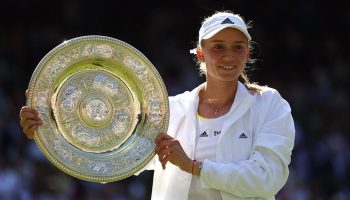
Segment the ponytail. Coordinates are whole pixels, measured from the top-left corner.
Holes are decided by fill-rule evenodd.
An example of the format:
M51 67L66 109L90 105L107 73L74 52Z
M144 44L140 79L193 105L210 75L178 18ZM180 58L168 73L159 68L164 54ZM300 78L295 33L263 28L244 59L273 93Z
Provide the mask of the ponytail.
M255 83L256 82L251 83L247 75L246 70L243 70L242 74L239 76L238 80L250 91L255 93L260 92L263 90L264 86L260 86L259 84Z

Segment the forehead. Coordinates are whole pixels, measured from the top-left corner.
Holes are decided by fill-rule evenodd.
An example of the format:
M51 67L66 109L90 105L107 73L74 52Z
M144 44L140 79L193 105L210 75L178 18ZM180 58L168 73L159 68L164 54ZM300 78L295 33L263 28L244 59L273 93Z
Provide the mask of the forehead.
M226 28L220 31L210 38L206 40L208 40L208 41L212 40L216 40L218 39L226 41L243 41L244 43L248 43L248 39L247 38L240 30L233 28L229 28L231 27L227 28Z

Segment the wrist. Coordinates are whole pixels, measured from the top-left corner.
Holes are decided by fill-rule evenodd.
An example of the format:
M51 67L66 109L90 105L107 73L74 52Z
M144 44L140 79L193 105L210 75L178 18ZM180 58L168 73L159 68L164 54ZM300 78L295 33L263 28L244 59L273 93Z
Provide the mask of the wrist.
M186 167L182 170L189 173L193 172L192 171L192 168L194 160L189 159L186 165L185 164Z
M192 173L192 175L199 176L200 176L201 172L202 166L203 163L200 161L193 160Z

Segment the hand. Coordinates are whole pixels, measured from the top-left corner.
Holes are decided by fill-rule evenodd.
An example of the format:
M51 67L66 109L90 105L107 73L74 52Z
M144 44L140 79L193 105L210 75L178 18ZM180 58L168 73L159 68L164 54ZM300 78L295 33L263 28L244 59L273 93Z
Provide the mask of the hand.
M188 172L188 173L192 173L192 166L193 162L187 155L184 151L179 141L164 133L161 133L156 140L157 147L156 150L157 155L158 153L159 160L161 163L164 170L166 168L166 164L168 161L177 166L182 170Z
M28 106L23 106L20 111L20 124L23 129L23 131L27 138L32 139L34 135L34 130L35 132L42 123L43 123L39 116L39 114L35 109ZM27 96L27 92L29 91L26 91L26 98Z

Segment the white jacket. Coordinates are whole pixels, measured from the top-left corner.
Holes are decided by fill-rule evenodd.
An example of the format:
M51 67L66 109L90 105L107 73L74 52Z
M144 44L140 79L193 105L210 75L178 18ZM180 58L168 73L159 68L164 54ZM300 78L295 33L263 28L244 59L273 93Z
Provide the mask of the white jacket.
M291 156L294 143L295 131L290 106L279 94L275 89L267 88L259 93L251 94L242 83L239 83L235 100L228 114L229 118L224 124L221 132L216 151L216 163L205 159L200 178L202 187L215 189L220 191L223 200L244 199L273 199L276 194L286 182L289 174L288 166L291 160ZM169 135L179 140L186 154L193 159L194 155L196 130L196 114L199 100L198 93L205 86L203 84L193 90L170 98L170 121L168 131ZM146 168L155 170L154 174L152 200L187 200L192 176L169 162L164 171L156 156ZM243 132L248 138L239 137Z

